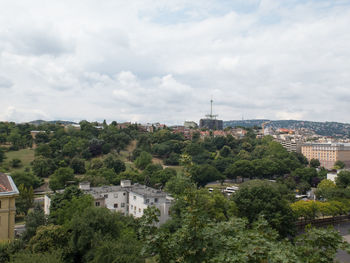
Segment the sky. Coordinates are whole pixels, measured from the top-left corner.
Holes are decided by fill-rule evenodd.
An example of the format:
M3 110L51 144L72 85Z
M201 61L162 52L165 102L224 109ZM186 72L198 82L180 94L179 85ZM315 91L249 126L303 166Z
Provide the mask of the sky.
M253 119L287 119L350 122L350 0L344 0L167 0L56 0L0 0L0 121L24 122L39 119L49 120L128 121L141 123L158 122L169 124L181 124L186 120L197 121L210 111L210 98L214 99L213 110L222 120Z

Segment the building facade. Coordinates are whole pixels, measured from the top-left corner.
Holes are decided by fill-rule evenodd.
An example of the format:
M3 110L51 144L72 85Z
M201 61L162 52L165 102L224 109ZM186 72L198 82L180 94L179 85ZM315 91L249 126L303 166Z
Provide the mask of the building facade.
M302 144L301 142L294 140L286 139L282 139L276 138L278 139L274 139L274 140L282 145L287 151L292 152L296 152L300 153L301 152L301 148Z
M90 187L90 183L86 182L80 183L79 187L84 193L89 194L94 198L94 206L99 207L105 207L112 211L120 212L125 215L131 215L137 218L142 217L145 209L151 206L155 206L160 211L159 222L160 225L166 222L170 217L170 207L173 199L164 192L163 191L151 188L144 185L136 184L131 184L131 180L122 180L119 186ZM46 214L49 214L49 205L47 205L50 201L47 196L45 199L45 210Z
M223 120L219 120L210 118L205 118L207 119L200 119L200 128L205 128L211 130L223 130Z
M19 192L11 177L5 174L0 173L0 241L5 241L13 239L14 237L15 216L16 210L15 203L15 199L19 194Z
M350 167L350 143L307 143L302 145L301 150L302 154L310 161L312 159L319 159L321 166L331 170L337 160L344 162L346 167Z

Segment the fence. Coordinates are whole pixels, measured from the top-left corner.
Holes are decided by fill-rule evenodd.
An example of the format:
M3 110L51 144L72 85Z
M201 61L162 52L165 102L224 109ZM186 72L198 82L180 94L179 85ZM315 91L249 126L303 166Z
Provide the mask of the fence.
M306 225L316 226L317 227L321 226L332 225L337 224L343 222L350 221L350 213L349 215L345 215L332 217L321 218L310 220L298 220L296 223L298 230L302 230L304 229Z

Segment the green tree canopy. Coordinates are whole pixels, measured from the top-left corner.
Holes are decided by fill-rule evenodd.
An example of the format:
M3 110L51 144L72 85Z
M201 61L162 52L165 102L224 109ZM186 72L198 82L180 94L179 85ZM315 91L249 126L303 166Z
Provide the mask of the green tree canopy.
M152 155L147 152L143 151L142 151L138 157L136 158L135 163L136 167L142 170L146 168L146 166L152 162Z
M240 189L236 193L233 198L237 205L239 216L247 218L251 224L261 216L265 218L273 228L277 230L283 237L295 233L295 217L289 205L288 196L289 193L286 187L277 183L273 183L268 181L252 180L241 185Z
M63 189L69 181L74 181L75 177L74 178L74 173L73 169L66 167L62 167L57 170L56 170L54 174L50 176L49 187L53 190Z
M342 171L338 173L336 180L336 186L340 188L345 188L349 186L350 184L350 172L348 171Z

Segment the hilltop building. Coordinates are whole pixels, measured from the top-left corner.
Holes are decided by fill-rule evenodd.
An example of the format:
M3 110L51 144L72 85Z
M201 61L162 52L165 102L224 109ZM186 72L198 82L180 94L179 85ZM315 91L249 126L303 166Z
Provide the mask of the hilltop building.
M94 205L97 207L105 207L110 210L123 213L125 215L131 215L137 218L142 217L145 209L151 206L154 206L159 209L160 213L159 220L159 224L165 223L170 217L170 213L169 211L173 198L164 192L144 185L136 184L131 184L131 180L122 180L120 186L113 186L91 187L89 182L83 182L79 184L79 188L87 194L90 194L94 199ZM49 215L50 211L49 206L50 198L46 196L45 199L45 213Z
M200 122L199 127L211 130L223 130L223 120L220 120L216 119L218 115L213 115L212 110L213 99L212 101L211 99L211 109L210 114L207 114L205 119L200 119Z
M312 159L319 159L321 166L326 167L324 168L330 169L334 166L335 162L339 160L345 163L346 167L350 167L350 143L307 143L302 145L301 150L302 154L310 161Z
M196 122L192 121L185 121L184 123L184 127L190 129L194 129L198 128L198 124Z
M15 215L16 211L15 202L15 198L20 194L15 184L10 176L2 173L0 173L0 241L5 241L12 240L14 237Z

